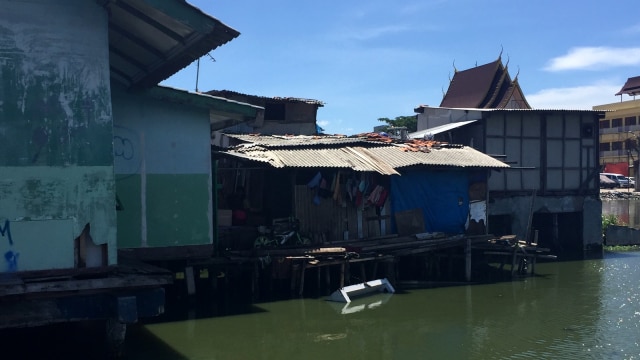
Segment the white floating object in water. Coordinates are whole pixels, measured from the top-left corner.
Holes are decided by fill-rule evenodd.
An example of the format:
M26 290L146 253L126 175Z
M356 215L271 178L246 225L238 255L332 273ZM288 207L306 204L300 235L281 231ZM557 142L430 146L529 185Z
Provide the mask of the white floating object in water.
M376 293L394 293L395 289L386 278L384 278L343 287L332 293L328 300L339 302L351 302L353 298Z

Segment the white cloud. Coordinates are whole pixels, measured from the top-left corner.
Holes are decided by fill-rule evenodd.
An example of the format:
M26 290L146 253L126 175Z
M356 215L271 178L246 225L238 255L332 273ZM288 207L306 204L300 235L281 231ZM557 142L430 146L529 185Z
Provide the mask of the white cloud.
M623 33L630 34L632 34L631 35L640 33L640 24L636 24L634 25L629 27L623 30Z
M565 55L551 59L544 70L551 71L576 70L589 70L623 66L635 66L640 65L640 47L621 48L607 47L578 47L572 49Z
M341 34L347 38L361 41L365 40L369 40L392 34L401 33L412 29L406 26L396 25L385 26L368 28L359 29L344 33Z
M614 94L620 90L620 85L604 84L593 84L591 85L563 88L553 88L543 89L531 95L527 95L527 99L530 105L535 109L572 109L591 110L593 106L617 102L617 98Z
M330 125L330 121L326 120L319 120L318 119L317 124L320 126L324 128Z

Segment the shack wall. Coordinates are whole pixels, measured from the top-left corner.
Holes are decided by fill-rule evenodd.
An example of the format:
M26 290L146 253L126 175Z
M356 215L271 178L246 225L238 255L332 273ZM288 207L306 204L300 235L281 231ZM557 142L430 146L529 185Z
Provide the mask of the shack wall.
M108 265L117 263L115 197L112 146L112 124L108 54L108 15L97 3L80 0L36 1L0 1L0 124L0 253L4 254L0 272L72 268L78 263L74 238L90 223L90 245L106 245L94 249L107 252L97 257L107 259Z
M113 103L114 113L114 142L116 189L122 208L118 213L118 247L125 248L195 245L211 244L213 236L213 218L212 211L210 129L208 109L200 108L157 100L142 93L128 93L125 89L114 89Z
M490 216L507 215L510 219L512 232L522 238L531 238L535 229L530 223L538 218L540 224L544 224L545 239L540 239L559 251L576 253L601 245L601 204L599 200L598 163L598 113L589 111L493 111L485 114L486 140L485 153L506 155L503 160L513 165L509 169L493 174L489 180L489 188L492 198L488 208Z
M391 234L391 226L389 212L389 198L380 209L380 216L376 212L376 206L363 206L357 207L340 199L329 198L318 200L315 192L311 190L305 185L297 185L294 190L294 209L295 217L300 220L301 233L310 237L312 241L317 242L324 241L328 242L366 238L372 238Z
M486 138L485 153L505 155L504 161L512 164L511 168L505 170L492 176L489 181L490 191L530 191L535 189L541 192L562 192L577 195L587 192L597 194L599 183L594 175L598 170L598 150L596 132L598 121L597 113L576 111L551 111L547 112L529 111L497 111L485 114Z

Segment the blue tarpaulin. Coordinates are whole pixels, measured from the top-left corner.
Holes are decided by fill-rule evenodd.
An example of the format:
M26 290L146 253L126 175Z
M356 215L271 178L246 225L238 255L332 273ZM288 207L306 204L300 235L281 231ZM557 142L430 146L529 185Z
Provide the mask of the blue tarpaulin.
M434 171L417 170L404 172L400 176L391 176L391 213L394 214L405 210L422 209L425 227L425 232L443 232L449 234L460 234L465 232L465 224L467 220L469 208L469 174L465 171ZM392 225L395 227L395 220Z

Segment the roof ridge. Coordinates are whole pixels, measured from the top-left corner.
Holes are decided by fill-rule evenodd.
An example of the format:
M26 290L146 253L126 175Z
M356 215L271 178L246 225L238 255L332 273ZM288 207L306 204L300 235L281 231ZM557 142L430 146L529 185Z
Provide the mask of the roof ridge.
M488 105L491 107L496 100L505 81L506 77L508 77L508 71L504 68L501 75L493 89L491 98L487 101L485 103L483 107L485 107Z

